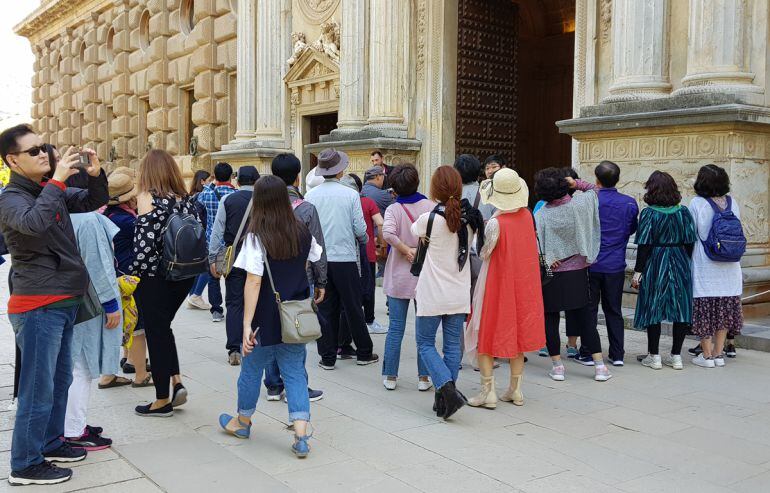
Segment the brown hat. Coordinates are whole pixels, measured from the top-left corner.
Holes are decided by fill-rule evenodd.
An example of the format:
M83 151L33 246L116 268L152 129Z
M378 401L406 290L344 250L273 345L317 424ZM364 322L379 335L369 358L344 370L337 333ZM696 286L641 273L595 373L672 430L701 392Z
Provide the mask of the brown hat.
M316 175L321 176L334 176L345 170L348 167L349 161L347 154L341 151L338 151L334 149L324 149L318 156L318 165L316 169Z
M110 199L108 205L116 205L124 203L137 196L138 192L138 187L135 181L135 171L127 167L118 167L108 175L108 187Z

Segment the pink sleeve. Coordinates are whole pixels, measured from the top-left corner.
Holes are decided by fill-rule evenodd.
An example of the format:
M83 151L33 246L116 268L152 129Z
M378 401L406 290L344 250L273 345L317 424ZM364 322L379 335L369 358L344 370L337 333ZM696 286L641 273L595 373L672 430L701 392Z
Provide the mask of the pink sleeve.
M399 206L394 204L388 207L385 212L383 228L382 226L384 240L391 246L396 247L401 243L399 236L400 225L399 224L400 219L396 217L396 214L394 208Z

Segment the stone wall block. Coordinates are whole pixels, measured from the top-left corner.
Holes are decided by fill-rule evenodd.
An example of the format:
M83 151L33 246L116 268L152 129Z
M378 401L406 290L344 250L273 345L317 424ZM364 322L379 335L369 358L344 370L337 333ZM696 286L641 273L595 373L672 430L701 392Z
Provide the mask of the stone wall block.
M130 122L131 118L128 116L121 116L116 118L112 121L111 128L111 134L114 136L131 136L130 126Z
M131 71L130 66L130 56L134 53L126 52L121 52L116 54L114 59L113 66L113 70L117 73L127 73Z
M139 133L139 117L137 116L132 116L130 117L129 126L129 131L131 135L138 135Z
M92 122L97 120L97 116L98 104L94 103L88 103L83 107L84 118L86 122Z
M205 45L210 44L215 37L215 22L213 17L207 17L198 22L195 28L195 40L198 45Z
M166 101L167 106L174 107L178 106L179 102L179 92L178 87L174 85L170 85L164 89L165 93Z
M198 146L199 152L205 152L214 150L214 138L215 126L210 124L202 125L195 128L193 133L198 139Z
M214 45L208 45L204 46L200 46L193 54L190 61L191 63L191 69L193 73L197 74L204 71L216 69L215 60L215 56L216 50Z
M216 0L194 0L194 9L195 17L196 21L200 21L208 17L217 15L217 11Z
M135 28L138 23L138 19L134 19L135 14L134 13L137 8L135 8L128 11L124 10L117 13L113 19L112 26L116 31L120 30L129 29Z
M161 12L151 15L149 25L149 29L150 37L153 38L159 36L169 36L171 32L169 25L169 16L167 12Z
M84 102L88 103L92 103L99 102L98 90L98 86L95 84L88 84L83 91L83 98Z
M228 125L221 125L216 127L214 135L214 144L215 148L219 149L224 145L229 143L231 133Z
M166 150L173 155L180 155L179 149L180 149L178 133L174 132L167 135L166 144Z
M128 114L133 115L137 115L139 106L139 97L134 94L127 97L127 108Z
M70 75L74 73L73 62L71 57L64 57L59 65L59 71L60 75Z
M112 81L112 89L111 93L113 97L118 95L131 93L130 82L130 78L127 73L123 73L117 75Z
M136 158L140 156L140 147L141 145L140 140L137 136L132 138L128 139L127 148L127 157Z
M213 33L215 42L220 42L231 39L235 39L237 27L237 17L229 13L213 19Z
M148 0L147 3L147 7L153 15L155 14L163 12L167 10L171 11L172 10L178 8L178 1L171 1L167 4L166 0Z
M174 59L184 55L185 53L185 38L183 34L177 33L168 38L167 43L166 54L170 59Z
M152 109L160 108L168 105L166 86L162 85L154 85L150 87L149 94L149 104Z
M70 93L66 93L61 95L58 99L59 103L58 106L60 111L65 111L74 109L75 107L73 103L74 101L74 96Z
M87 42L84 52L84 59L82 63L84 63L88 65L97 63L99 59L98 52L100 46L94 45L89 45Z
M151 38L149 49L147 51L150 60L154 61L158 61L163 60L167 57L168 43L168 38L162 36Z
M214 99L216 107L216 122L221 123L225 123L229 121L230 102L228 97L219 97Z
M124 164L126 159L129 154L129 138L125 136L122 136L117 138L112 142L115 147L117 158L117 164Z
M195 102L192 106L192 121L197 125L203 125L209 123L217 123L216 108L216 103L214 98L207 98Z
M217 97L222 97L226 96L229 92L229 79L228 72L220 71L215 73L213 80L213 95Z
M105 162L109 159L110 151L110 145L106 142L100 142L95 146L97 154L101 161Z
M217 54L217 63L223 68L227 70L235 70L237 66L237 43L233 39L220 44L216 46Z
M231 11L231 6L229 0L215 0L215 12L218 16L229 14L235 17L235 13Z
M130 51L138 48L138 43L135 45L133 42L132 35L133 31L123 30L121 31L116 31L113 40L113 49L115 53L123 51Z
M113 100L113 110L116 115L129 115L129 110L128 106L129 104L129 95L125 94L121 94L115 96Z
M62 75L60 77L59 84L60 92L69 93L72 89L72 75Z
M207 71L198 74L195 78L194 87L194 97L199 100L205 98L212 96L214 93L214 80L215 72L211 71Z
M73 138L73 133L70 128L66 128L61 130L57 134L57 139L58 147L63 147L64 145L68 145L74 143Z
M150 64L150 65L147 69L148 84L152 86L158 84L163 84L168 81L167 70L167 65L162 61L158 61Z
M82 131L82 136L83 140L90 141L95 141L97 137L97 124L94 122L89 122L83 126Z
M153 110L148 113L147 118L147 126L149 130L154 132L159 131L169 131L168 119L167 118L170 112L170 111L164 108L158 108Z
M134 51L126 54L128 55L128 71L134 73L141 70L146 67L148 63L146 55L140 51Z

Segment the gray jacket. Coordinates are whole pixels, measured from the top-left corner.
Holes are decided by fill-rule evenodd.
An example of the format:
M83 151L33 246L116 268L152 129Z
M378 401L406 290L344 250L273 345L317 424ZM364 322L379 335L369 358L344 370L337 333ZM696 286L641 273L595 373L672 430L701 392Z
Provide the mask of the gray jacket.
M306 201L295 187L291 186L287 188L291 202L299 200L304 201L294 208L295 216L303 223L304 223L316 241L323 249L320 261L311 263L312 276L310 279L315 286L321 288L325 287L327 283L327 260L325 243L320 221L317 211L314 205Z

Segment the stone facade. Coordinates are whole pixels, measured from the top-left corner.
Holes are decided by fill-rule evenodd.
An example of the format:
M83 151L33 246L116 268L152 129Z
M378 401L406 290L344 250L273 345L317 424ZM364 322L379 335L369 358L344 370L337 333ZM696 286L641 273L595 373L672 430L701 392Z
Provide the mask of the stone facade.
M185 171L210 165L209 155L233 138L236 126L236 18L233 0L48 0L15 29L29 38L36 56L33 84L33 121L45 140L57 145L82 145L93 147L110 166L125 165L136 166L148 148L163 148L175 155Z

